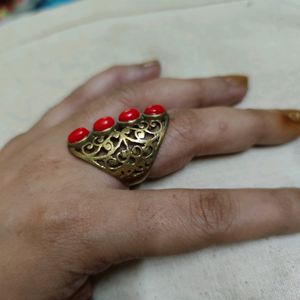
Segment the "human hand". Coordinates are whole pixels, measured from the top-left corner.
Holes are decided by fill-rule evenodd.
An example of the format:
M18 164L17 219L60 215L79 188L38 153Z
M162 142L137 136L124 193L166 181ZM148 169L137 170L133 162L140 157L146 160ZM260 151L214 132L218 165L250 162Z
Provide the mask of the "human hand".
M68 152L66 138L69 132L80 126L91 128L94 121L103 116L110 115L116 118L122 110L133 106L143 110L147 105L159 102L168 110L170 117L169 128L149 177L154 178L165 176L182 168L194 157L239 152L255 145L275 145L285 143L298 137L300 133L300 113L296 111L262 110L242 110L229 107L243 99L247 89L246 77L236 76L184 80L174 79L158 79L161 67L155 62L146 66L138 65L112 68L94 77L49 111L33 128L9 142L0 152L0 290L5 299L12 300L89 299L93 289L89 281L90 276L103 271L114 264L131 259L152 256L174 254L203 248L210 245L259 238L270 235L300 232L300 189L189 190L185 189L165 190L129 190L113 177L74 157Z

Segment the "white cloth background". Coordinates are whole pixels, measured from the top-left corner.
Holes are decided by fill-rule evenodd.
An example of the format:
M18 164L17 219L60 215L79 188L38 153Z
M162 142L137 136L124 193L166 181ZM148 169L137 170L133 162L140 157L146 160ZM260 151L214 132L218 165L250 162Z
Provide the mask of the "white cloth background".
M1 146L14 135L25 130L50 106L59 100L77 85L97 71L113 64L139 62L155 58L161 59L163 67L163 75L189 77L231 73L246 73L251 77L250 92L240 107L279 108L300 108L300 0L215 1L185 0L162 1L122 0L107 1L101 0L87 0L73 5L33 16L26 16L0 27L0 140ZM300 238L299 234L283 237L277 237L224 247L218 247L174 257L149 259L121 267L101 277L95 292L95 299L149 300L194 299L216 300L247 299L300 300ZM300 172L300 140L288 145L265 149L253 149L239 155L194 161L183 170L158 182L145 184L145 188L185 187L189 188L214 187L226 188L235 187L262 187L299 186Z

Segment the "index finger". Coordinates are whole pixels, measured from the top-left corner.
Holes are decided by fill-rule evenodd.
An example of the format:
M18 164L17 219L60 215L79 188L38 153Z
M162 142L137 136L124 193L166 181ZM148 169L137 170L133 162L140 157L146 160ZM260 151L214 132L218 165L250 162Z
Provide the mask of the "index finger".
M300 228L300 189L248 189L226 190L193 190L173 189L175 190L143 191L134 191L131 195L132 201L138 202L136 212L136 221L131 229L134 233L132 241L127 241L132 254L138 256L169 255L203 248L212 245L262 238L266 236L299 232Z

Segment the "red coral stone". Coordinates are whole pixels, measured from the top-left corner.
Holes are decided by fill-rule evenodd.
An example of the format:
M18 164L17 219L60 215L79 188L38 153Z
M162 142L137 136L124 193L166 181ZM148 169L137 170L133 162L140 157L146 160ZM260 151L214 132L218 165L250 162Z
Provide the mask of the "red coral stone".
M94 131L103 131L112 127L115 123L114 119L112 117L108 116L107 117L103 117L99 119L95 122L93 127Z
M86 128L77 128L69 134L68 138L68 142L70 143L74 143L78 142L82 140L87 136L88 136L89 132Z
M161 114L165 112L165 110L161 105L157 104L153 105L151 105L147 107L144 111L144 114L151 115Z
M140 115L139 111L138 110L134 108L129 108L131 109L128 109L122 112L119 116L119 121L124 122L132 121L138 119Z

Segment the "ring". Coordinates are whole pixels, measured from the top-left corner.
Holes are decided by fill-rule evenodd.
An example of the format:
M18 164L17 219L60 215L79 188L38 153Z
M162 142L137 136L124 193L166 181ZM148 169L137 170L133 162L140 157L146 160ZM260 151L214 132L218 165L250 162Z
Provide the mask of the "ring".
M86 128L78 128L71 132L68 137L68 150L75 156L91 164L115 177L128 186L136 185L144 181L149 174L165 135L167 129L169 118L168 114L161 105L156 104L147 107L142 114L136 108L131 108L124 111L120 114L117 122L110 116L100 118L94 124L93 131L89 132Z

